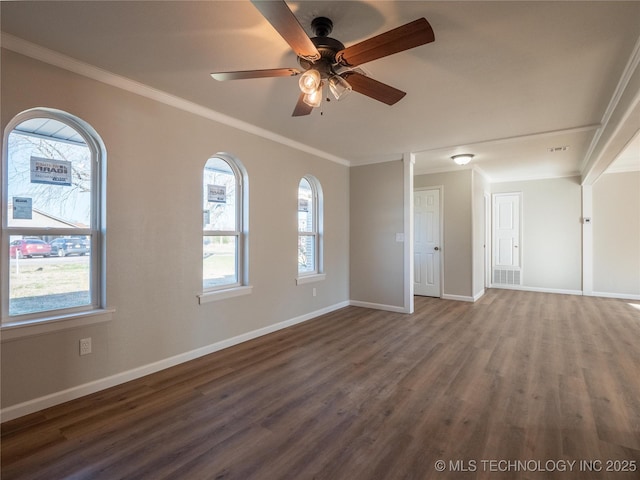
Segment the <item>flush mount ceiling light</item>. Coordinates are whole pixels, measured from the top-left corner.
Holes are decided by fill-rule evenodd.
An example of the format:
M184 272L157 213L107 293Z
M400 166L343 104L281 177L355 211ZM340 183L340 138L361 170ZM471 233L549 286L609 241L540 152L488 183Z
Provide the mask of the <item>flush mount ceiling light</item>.
M451 157L452 160L458 165L463 166L467 164L474 158L474 154L459 154Z

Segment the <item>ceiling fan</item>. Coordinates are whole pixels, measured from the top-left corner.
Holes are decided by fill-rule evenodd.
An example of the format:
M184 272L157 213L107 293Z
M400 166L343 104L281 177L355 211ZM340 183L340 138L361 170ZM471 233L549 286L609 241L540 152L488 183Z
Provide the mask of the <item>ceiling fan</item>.
M301 93L292 116L302 116L310 114L314 107L320 106L322 99L322 89L326 84L336 99L340 99L344 95L352 90L389 105L393 105L405 96L405 92L375 80L355 70L358 65L435 41L433 29L424 17L409 23L345 48L341 42L328 36L334 27L332 21L325 17L317 17L312 21L311 26L316 36L310 39L284 0L267 1L261 0L252 0L253 4L290 46L298 57L298 62L303 71L293 68L285 68L211 73L212 78L220 81L272 77L294 76L301 75L299 82Z

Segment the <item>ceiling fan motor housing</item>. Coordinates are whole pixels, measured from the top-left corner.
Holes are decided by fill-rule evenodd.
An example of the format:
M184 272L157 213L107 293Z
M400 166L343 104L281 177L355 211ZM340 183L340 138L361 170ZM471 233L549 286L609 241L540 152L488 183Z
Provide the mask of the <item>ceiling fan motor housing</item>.
M316 47L321 56L319 60L312 62L302 57L298 57L298 62L303 69L308 70L312 68L318 70L324 80L334 73L332 68L336 63L336 54L345 48L343 43L335 39L327 36L331 33L333 26L333 22L329 19L325 17L317 17L312 21L311 25L316 36L310 39Z

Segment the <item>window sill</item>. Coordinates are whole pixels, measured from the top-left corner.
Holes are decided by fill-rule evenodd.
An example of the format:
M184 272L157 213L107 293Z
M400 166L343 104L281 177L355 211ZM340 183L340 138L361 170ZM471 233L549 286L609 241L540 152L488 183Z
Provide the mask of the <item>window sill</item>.
M198 295L199 304L202 304L226 299L250 294L252 293L252 286L241 286L232 288L207 292L204 292Z
M326 274L322 273L320 274L313 274L301 276L296 278L296 285L299 285L311 283L322 281L326 279Z
M32 336L41 335L69 329L82 327L96 324L111 321L115 309L96 309L77 313L33 319L24 321L3 323L0 329L1 342L5 342Z

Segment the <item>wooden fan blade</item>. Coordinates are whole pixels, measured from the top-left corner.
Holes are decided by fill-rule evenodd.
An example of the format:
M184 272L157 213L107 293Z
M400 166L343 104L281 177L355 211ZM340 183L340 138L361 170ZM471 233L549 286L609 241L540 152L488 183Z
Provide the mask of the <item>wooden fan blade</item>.
M353 90L357 92L389 105L393 105L403 98L407 93L356 72L347 72L341 76L343 76L351 86Z
M435 40L434 32L428 22L424 17L346 48L337 53L336 58L343 66L355 66L432 42Z
M293 13L289 8L284 0L274 1L270 1L252 0L252 3L291 47L297 55L311 61L319 59L320 55L316 47L304 30Z
M307 104L303 101L305 94L301 93L298 100L296 105L292 114L292 117L309 115L313 111L313 107Z
M244 79L265 78L272 77L295 76L301 73L301 72L293 68L283 68L279 69L273 69L255 70L243 71L221 72L215 72L210 75L215 79L220 81Z

